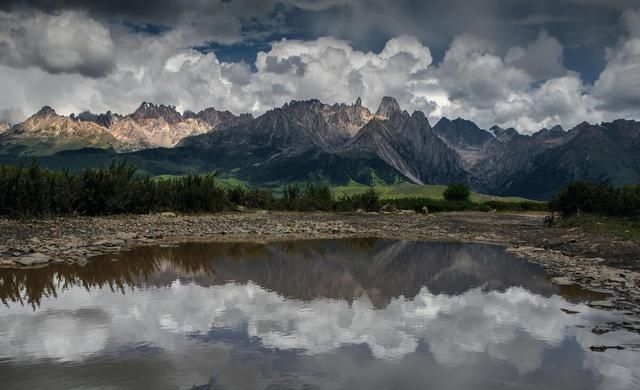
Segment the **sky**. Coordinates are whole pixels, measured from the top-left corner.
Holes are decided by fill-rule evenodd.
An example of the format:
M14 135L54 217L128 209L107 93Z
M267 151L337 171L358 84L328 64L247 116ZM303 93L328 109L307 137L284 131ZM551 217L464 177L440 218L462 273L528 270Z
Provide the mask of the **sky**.
M131 113L144 101L174 105L180 110L200 110L207 107L257 115L292 100L318 99L326 103L351 103L361 96L363 104L375 110L383 96L394 96L406 111L423 110L433 125L441 116L470 118L484 128L493 126L514 127L525 134L559 124L568 129L585 120L593 123L621 118L640 119L640 0L423 0L159 0L152 3L141 0L0 0L0 121L15 123L48 104L61 114L84 111Z

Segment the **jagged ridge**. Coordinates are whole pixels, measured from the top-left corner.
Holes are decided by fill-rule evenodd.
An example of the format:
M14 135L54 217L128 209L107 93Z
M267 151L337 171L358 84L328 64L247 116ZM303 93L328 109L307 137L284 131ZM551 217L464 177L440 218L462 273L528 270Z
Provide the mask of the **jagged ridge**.
M181 115L173 106L144 103L131 115L82 113L68 117L57 115L51 107L45 107L25 121L0 133L0 156L43 155L86 147L113 148L119 151L144 150L120 155L106 153L81 160L83 164L100 164L116 158L126 158L153 173L180 173L185 171L219 169L255 183L296 180L326 180L343 183L353 180L365 183L407 181L418 183L469 183L474 190L496 194L546 198L569 180L587 179L621 185L640 181L640 123L622 120L594 125L583 123L568 131L558 126L540 131L530 136L521 134L517 130L496 127L486 131L468 120L443 118L432 128L422 112L407 113L392 97L385 97L374 115L358 100L352 104L325 104L317 100L293 101L255 118L248 114L238 116L211 108L196 113L188 111ZM46 161L56 161L55 167L68 166L64 161L78 161L80 154L65 154ZM159 146L174 147L170 149L151 149Z

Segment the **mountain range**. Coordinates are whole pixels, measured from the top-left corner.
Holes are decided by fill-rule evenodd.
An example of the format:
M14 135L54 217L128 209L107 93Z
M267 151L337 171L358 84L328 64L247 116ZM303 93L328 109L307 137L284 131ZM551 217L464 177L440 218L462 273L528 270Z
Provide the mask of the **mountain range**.
M465 183L477 191L498 195L515 195L541 199L548 198L566 183L575 180L591 180L619 186L640 181L640 122L622 119L602 124L582 123L566 132L560 125L525 136L512 128L505 129L495 126L485 131L469 120L442 118L432 127L424 114L418 111L410 113L402 109L393 97L384 97L375 113L363 106L359 98L354 104L325 104L317 100L293 101L271 110L256 118L249 114L235 115L230 112L208 108L197 113L189 111L180 114L173 106L144 103L129 115L84 112L67 116L59 115L50 107L45 107L23 122L15 125L0 124L0 162L13 163L36 157L47 167L77 169L108 164L114 160L127 159L148 174L179 174L217 169L222 173L259 185L296 181L328 181L338 184L353 182L368 184L408 181L419 184Z

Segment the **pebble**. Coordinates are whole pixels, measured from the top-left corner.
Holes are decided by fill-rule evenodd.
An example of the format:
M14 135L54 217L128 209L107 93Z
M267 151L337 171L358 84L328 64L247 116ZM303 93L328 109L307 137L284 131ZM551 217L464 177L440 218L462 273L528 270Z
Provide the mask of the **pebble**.
M567 286L574 285L575 283L575 281L568 277L555 277L551 279L552 283L553 283L560 286Z
M49 256L38 252L35 252L30 254L17 257L13 259L14 262L20 264L24 266L28 266L33 265L46 263L50 261Z
M612 308L614 307L614 303L610 300L600 300L598 301L593 301L589 303L590 306L604 308Z

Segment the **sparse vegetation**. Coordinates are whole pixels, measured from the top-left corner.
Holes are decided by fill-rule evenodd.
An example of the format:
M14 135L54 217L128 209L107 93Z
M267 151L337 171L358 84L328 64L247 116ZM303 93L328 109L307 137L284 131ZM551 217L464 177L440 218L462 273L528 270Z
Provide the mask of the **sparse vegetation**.
M567 228L579 227L587 231L601 235L608 235L626 240L630 240L640 242L640 220L627 218L601 216L590 214L583 214L564 217L557 222L557 226Z
M554 197L550 203L550 210L559 212L562 218L554 223L558 226L567 228L576 227L595 233L620 238L625 240L640 241L640 184L617 188L608 185L589 182L575 182L569 184L558 193Z
M425 184L421 185L404 182L390 185L382 185L368 186L354 182L352 182L347 185L336 186L331 189L338 198L342 195L352 195L361 194L372 189L379 195L380 199L384 201L403 198L415 198L444 199L443 194L447 187L443 185ZM512 203L527 202L546 204L545 202L538 202L519 197L503 197L471 192L469 200L476 203L483 203L493 201Z
M417 212L424 212L426 208L430 212L470 211L491 212L489 211L514 212L543 211L547 211L548 207L547 203L540 202L522 201L517 202L501 201L474 202L470 201L454 201L442 199L435 199L422 197L420 198L401 198L383 201L395 205L398 209L413 210Z

